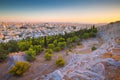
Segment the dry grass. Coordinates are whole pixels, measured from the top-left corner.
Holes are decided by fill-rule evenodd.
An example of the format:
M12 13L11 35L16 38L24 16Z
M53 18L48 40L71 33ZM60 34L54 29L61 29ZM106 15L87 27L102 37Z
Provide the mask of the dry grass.
M112 58L117 61L119 61L120 60L120 56L114 55L112 55Z
M8 57L9 56L13 56L18 55L20 56L26 54L23 52L15 52L13 53L9 53Z
M91 52L91 50L90 49L87 49L79 51L79 54L86 54Z
M116 48L112 49L113 53L120 53L120 49L119 48Z
M105 67L105 77L106 79L104 80L120 80L120 68L119 67L117 68L111 68L108 64L104 63L103 63Z
M77 48L84 48L84 45L79 45L77 46L75 47Z
M104 53L101 57L102 58L111 58L112 57L112 53L108 52Z
M117 61L119 61L120 60L120 56L112 54L111 52L106 52L108 53L104 53L101 57L102 58L112 58Z
M120 44L120 38L116 38L118 39L115 39L116 43Z

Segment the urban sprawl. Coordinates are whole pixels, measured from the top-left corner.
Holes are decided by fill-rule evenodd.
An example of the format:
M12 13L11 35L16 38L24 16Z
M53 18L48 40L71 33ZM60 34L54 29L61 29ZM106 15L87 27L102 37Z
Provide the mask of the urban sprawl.
M84 28L90 28L91 26L90 24L86 24L70 23L20 23L4 22L0 22L0 42L7 42L11 40L16 40L16 41L27 38L28 37L33 38L33 37L35 38L47 36L54 35L62 34L63 36L66 32L67 33L74 31L77 31Z

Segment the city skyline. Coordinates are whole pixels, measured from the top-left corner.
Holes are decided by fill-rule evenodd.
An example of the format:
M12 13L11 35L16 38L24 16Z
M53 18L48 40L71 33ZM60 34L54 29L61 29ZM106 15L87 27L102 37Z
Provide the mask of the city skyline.
M82 23L106 23L115 21L120 20L120 0L85 0L18 0L20 1L12 0L1 0L0 5L0 21L21 22L65 22Z

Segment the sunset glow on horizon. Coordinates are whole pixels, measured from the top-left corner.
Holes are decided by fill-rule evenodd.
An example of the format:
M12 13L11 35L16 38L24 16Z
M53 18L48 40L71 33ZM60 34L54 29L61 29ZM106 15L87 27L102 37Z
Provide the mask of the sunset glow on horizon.
M8 0L2 0L0 4L0 21L20 22L66 22L89 23L106 23L115 21L120 20L120 1L118 0L103 0L99 1L91 0L62 0L60 1L54 0L48 1L50 0L36 0L38 1L32 0L21 0L21 2L15 0L11 0L11 2Z

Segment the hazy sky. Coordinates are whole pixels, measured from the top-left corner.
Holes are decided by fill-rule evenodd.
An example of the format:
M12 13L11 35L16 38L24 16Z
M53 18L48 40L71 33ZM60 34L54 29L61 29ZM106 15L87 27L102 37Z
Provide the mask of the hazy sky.
M120 20L120 0L0 0L0 21L9 21L32 22L72 22L89 23L103 23Z

